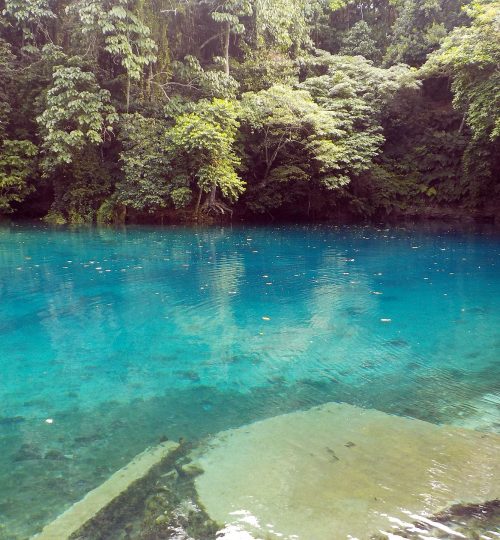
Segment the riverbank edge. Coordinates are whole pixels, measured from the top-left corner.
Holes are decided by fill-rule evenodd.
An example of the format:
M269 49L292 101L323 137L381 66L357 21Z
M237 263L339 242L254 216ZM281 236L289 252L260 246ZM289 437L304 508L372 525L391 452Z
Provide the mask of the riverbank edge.
M128 214L126 219L119 219L106 223L78 221L73 223L63 218L53 219L50 215L45 217L15 215L0 215L0 224L33 222L56 226L68 225L72 226L85 225L112 226L137 225L166 226L216 226L232 224L245 225L290 225L294 224L307 225L373 225L384 226L410 224L441 223L453 225L462 224L485 224L500 226L500 206L486 210L475 210L451 208L442 208L430 207L425 209L415 208L389 214L359 217L346 212L339 212L335 215L307 217L286 215L274 216L270 214L263 215L235 213L231 215L202 215L195 217L190 212L170 211L149 215L138 215Z

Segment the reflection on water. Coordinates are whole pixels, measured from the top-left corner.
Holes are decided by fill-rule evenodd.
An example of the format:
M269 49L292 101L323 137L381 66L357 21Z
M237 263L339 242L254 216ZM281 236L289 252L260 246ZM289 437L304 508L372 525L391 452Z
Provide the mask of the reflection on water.
M194 439L270 416L335 400L394 414L488 431L499 431L499 393L500 310L499 235L488 231L448 232L421 228L319 227L186 229L157 229L151 228L54 230L36 225L0 227L0 475L0 538L19 538L32 533L162 435Z

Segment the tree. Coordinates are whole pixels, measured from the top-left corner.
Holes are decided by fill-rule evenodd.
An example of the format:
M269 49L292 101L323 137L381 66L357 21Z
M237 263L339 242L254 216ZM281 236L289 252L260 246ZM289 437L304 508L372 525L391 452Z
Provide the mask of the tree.
M128 113L130 102L130 89L132 80L140 81L144 67L156 61L157 44L150 38L150 30L129 7L130 0L79 0L66 9L71 13L76 13L80 21L80 28L83 34L88 35L92 44L96 33L100 34L104 41L104 50L119 60L127 74L126 97L126 109Z
M185 208L191 203L194 191L198 192L195 214L200 212L202 195L207 194L203 209L207 212L227 212L230 208L223 202L216 199L218 190L227 201L235 201L244 190L244 184L237 172L241 162L234 149L238 126L236 106L230 101L216 98L211 101L203 100L191 106L189 112L182 112L175 117L173 125L169 126L165 121L144 118L140 115L125 115L121 123L120 138L123 144L121 159L123 164L124 180L117 185L117 202L137 211L153 213L164 208Z
M311 34L313 21L323 11L324 5L323 0L305 1L301 0L291 3L287 0L256 0L252 3L253 7L251 21L247 23L248 29L240 41L240 51L239 58L234 59L232 70L234 75L240 84L242 91L256 91L269 88L274 84L293 84L298 81L300 68L300 55L308 48L312 46Z
M342 99L350 99L355 97L361 100L357 105L350 108L351 115L356 115L357 111L365 110L364 114L380 123L383 116L387 114L388 108L400 92L419 88L417 72L404 65L396 65L389 68L374 67L372 63L361 57L350 57L337 55L323 54L311 60L312 71L327 71L323 79L310 76L305 82L305 86L322 80L324 86L322 90L313 93L317 102L328 109L338 107ZM344 106L350 106L347 102Z
M14 75L14 55L12 54L10 45L4 40L0 38L0 71L2 72L2 76L0 79L0 140L4 138L7 130L11 109L11 86Z
M4 140L0 145L0 215L13 212L13 203L20 203L35 189L29 180L30 176L33 172L33 160L37 153L37 147L28 141L12 140Z
M127 208L140 212L153 213L169 205L169 196L175 189L175 182L168 181L172 171L169 156L166 151L166 144L168 127L165 121L152 118L146 118L139 113L122 115L120 122L119 138L122 144L122 150L120 154L120 160L122 164L123 179L116 185L116 198L117 202ZM184 187L182 184L176 187Z
M500 1L481 0L475 2L466 10L472 20L471 26L456 28L443 42L439 50L432 54L424 68L423 73L428 75L443 74L452 78L453 101L456 108L464 113L465 120L471 128L474 138L478 139L484 137L493 140L500 136L500 72L498 68L500 64L500 29L498 23L498 14L500 10Z
M298 52L303 46L311 44L310 35L312 28L311 24L314 19L325 7L325 3L320 0L297 0L293 2L286 0L254 0L254 23L256 35L255 47L269 47L283 52L288 51Z
M21 30L23 43L26 52L31 52L31 47L37 42L37 38L43 40L48 34L48 26L50 22L56 20L57 16L52 9L52 2L48 0L5 0L5 6L2 13L11 21L16 28Z
M315 194L324 192L321 203L333 202L349 184L374 166L374 158L380 154L384 140L382 123L385 116L390 113L390 105L400 92L413 91L420 88L414 73L405 66L395 66L389 69L378 68L362 57L345 57L323 54L310 59L310 65L304 65L305 80L295 89L279 86L261 92L244 94L242 99L244 138L248 158L247 169L254 174L254 180L249 185L246 201L253 211L264 212L284 205L311 210ZM314 72L324 74L311 77Z
M86 145L100 145L112 132L113 123L117 121L118 117L114 108L110 103L110 96L108 91L99 88L93 73L84 71L79 67L67 67L59 65L54 68L52 84L47 93L45 110L37 119L42 137L45 156L43 167L48 171L59 165L72 163L74 152L82 150Z
M452 28L465 22L465 19L462 8L469 0L395 0L397 11L397 16L393 26L390 42L385 59L388 65L401 62L414 66L421 66L425 61L428 54L439 47L440 42Z
M270 191L280 191L280 187L287 189L294 187L304 191L305 184L310 186L316 181L321 189L334 190L349 183L350 176L367 168L378 151L382 139L375 129L362 133L354 133L355 119L350 119L347 108L340 112L334 108L328 110L315 102L309 89L318 94L318 87L324 80L311 81L296 90L282 86L274 86L268 90L243 95L242 101L247 151L249 155L248 169L254 171L256 178L249 191L251 195L250 204L253 210L265 211L270 207L279 207L283 201L283 195L271 196ZM361 105L353 101L350 106Z
M467 12L472 21L470 26L456 28L443 42L439 50L432 54L423 69L423 75L446 75L452 79L453 104L463 115L463 121L471 130L472 138L464 153L464 172L469 200L474 203L487 200L500 194L500 184L495 180L500 172L500 73L498 67L500 63L500 29L498 25L498 14L500 10L500 2L496 0L479 0L474 2L467 8Z
M15 19L18 23L25 24L27 23L36 24L45 19L55 18L56 16L50 7L50 4L48 0L32 0L28 1L24 0L5 0L5 6L4 13Z
M211 102L200 101L193 112L182 114L176 120L175 124L168 134L168 150L172 157L171 162L176 174L185 177L188 186L196 185L198 189L198 198L194 214L198 214L203 193L208 194L204 206L205 211L224 213L228 210L227 206L216 199L217 189L230 201L235 201L244 190L245 184L236 171L240 166L240 160L235 151L236 136L239 124L237 118L237 108L232 101L214 98Z
M169 92L182 90L182 96L189 99L194 100L201 98L212 98L235 99L239 84L232 76L217 70L204 69L197 58L188 55L181 61L173 62L172 66L173 70L172 79L161 86L170 100Z
M223 48L224 70L226 76L230 76L230 67L229 56L230 40L231 34L238 35L242 34L246 30L240 19L243 17L251 15L252 11L252 6L250 0L225 0L221 2L215 2L211 10L211 17L214 21L223 25L222 35L223 37Z
M359 55L375 62L378 62L381 58L381 54L374 39L373 39L371 30L367 23L363 20L358 22L347 32L342 41L342 46L340 52L343 55Z

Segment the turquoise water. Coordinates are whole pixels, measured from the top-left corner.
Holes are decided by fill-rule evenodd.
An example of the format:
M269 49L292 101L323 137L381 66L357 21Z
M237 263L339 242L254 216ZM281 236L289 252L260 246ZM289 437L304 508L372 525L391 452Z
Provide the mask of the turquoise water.
M249 421L330 401L340 401L437 423L446 423L499 432L500 340L500 234L489 230L450 231L423 227L340 227L200 228L54 229L32 224L0 225L0 539L24 539L160 437L196 439Z

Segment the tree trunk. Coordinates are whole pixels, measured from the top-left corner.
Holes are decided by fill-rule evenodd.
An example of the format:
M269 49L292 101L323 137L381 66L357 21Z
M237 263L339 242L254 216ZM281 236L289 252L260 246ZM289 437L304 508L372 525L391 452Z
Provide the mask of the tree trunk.
M146 98L149 102L153 102L153 98L152 83L154 74L153 73L153 65L151 64L150 63L149 68L148 75L145 82L146 90Z
M266 169L263 176L261 183L262 186L265 186L267 182L268 177L274 160L269 160L266 165Z
M216 192L217 188L216 184L214 184L210 193L209 204L210 206L214 206L216 199Z
M126 111L128 114L129 110L130 102L131 80L129 74L127 77L126 94Z
M229 55L230 33L230 22L228 21L225 26L224 43L224 49L225 69L225 73L228 77L230 73L229 60Z
M462 133L465 125L466 119L466 114L464 113L458 132L460 134Z
M203 191L200 186L195 209L195 215L196 219L198 219L200 206L201 202L202 195Z
M254 2L253 17L253 29L254 37L253 35L254 41L254 47L257 48L259 43L259 38L258 19L259 15L258 10L258 2Z

